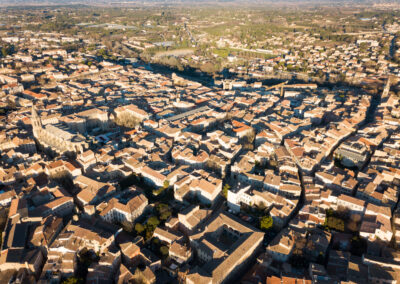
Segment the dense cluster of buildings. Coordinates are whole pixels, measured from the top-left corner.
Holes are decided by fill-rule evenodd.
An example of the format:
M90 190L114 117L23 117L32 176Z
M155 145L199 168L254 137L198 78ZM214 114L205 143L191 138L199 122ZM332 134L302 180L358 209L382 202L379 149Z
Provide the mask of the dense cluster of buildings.
M365 18L361 19L355 14L351 15L344 15L339 21L344 23L343 28L350 22L360 26L360 32L343 31L338 30L331 26L334 22L329 16L325 19L319 15L307 15L307 20L299 26L296 20L281 17L276 21L282 21L281 25L283 30L269 31L266 27L266 34L262 36L255 36L251 33L245 34L239 37L236 32L237 27L209 33L207 29L195 36L197 43L212 46L206 50L212 55L184 54L178 58L183 65L189 65L194 62L200 65L207 61L213 64L215 58L221 61L222 66L227 68L231 74L248 77L256 80L271 78L311 80L317 82L344 82L352 84L368 84L373 82L381 76L393 75L398 76L400 72L399 64L399 41L396 34L400 29L398 18L393 19L393 23L384 21L381 27L378 17ZM204 19L194 16L185 24L195 31L204 26ZM225 21L216 21L208 24L218 27L226 25ZM317 22L319 27L324 27L328 30L315 31L313 27ZM248 23L242 19L234 18L245 27ZM380 28L370 28L378 24Z
M331 42L327 41L322 44L317 35L312 36L302 32L288 34L272 35L265 44L272 46L275 56L270 59L252 59L249 69L242 66L233 67L230 71L236 74L246 74L253 78L260 78L267 77L271 74L280 74L283 79L286 75L290 79L292 73L304 79L311 78L316 81L321 79L333 82L343 81L353 84L368 83L372 82L381 76L390 75L399 75L400 70L398 64L390 59L390 49L397 49L391 46L395 38L395 34L368 32L355 35L354 41L348 42Z
M140 67L101 60L89 54L65 51L60 43L70 39L60 34L38 34L34 39L19 35L10 40L19 47L19 52L1 59L0 80L0 105L5 112L0 117L0 211L3 226L0 259L0 282L58 283L71 277L81 276L84 268L87 283L127 283L131 281L166 282L176 278L186 283L231 283L241 279L247 283L330 283L367 281L400 282L400 209L399 204L400 186L400 98L390 91L392 81L377 74L384 90L375 97L360 89L347 87L327 88L311 84L287 84L269 88L261 83L247 84L223 83L231 87L208 86L176 76L165 76ZM162 203L173 210L161 223L154 215ZM264 216L271 217L273 226L263 231L257 228ZM320 51L319 56L330 56ZM342 59L350 63L351 57ZM341 51L338 57L347 55Z

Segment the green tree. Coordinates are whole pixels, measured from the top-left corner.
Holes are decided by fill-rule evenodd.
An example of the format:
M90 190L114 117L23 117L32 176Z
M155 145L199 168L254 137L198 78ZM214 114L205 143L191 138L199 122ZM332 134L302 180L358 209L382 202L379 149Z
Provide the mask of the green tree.
M1 50L1 53L2 57L6 57L8 54L8 52L6 48L4 46Z
M145 227L140 223L136 223L135 226L135 231L138 233L136 234L141 234L145 229Z
M148 225L154 228L158 226L160 223L160 222L156 216L153 216L149 218L147 222Z
M169 181L167 180L165 180L163 184L164 189L168 188L170 185Z
M160 249L160 253L161 253L163 257L167 257L169 253L169 250L167 246L161 246Z
M151 230L146 230L145 236L145 240L147 241L152 238L153 234L153 231Z
M226 199L228 195L228 191L230 188L229 184L225 184L222 190L222 194Z
M157 211L161 220L164 221L168 219L172 214L172 213L168 205L163 203L161 203L157 205Z
M75 276L71 277L70 277L63 281L62 284L74 284L83 283L83 280L81 278L73 277Z
M260 228L263 230L268 230L272 228L273 224L273 220L271 216L263 216L260 221Z

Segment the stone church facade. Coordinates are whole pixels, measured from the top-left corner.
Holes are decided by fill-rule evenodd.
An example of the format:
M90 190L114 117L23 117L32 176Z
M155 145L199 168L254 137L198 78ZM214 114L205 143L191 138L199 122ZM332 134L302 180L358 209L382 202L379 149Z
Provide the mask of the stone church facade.
M57 153L57 154L74 153L78 154L84 152L88 147L85 137L80 134L73 131L65 125L61 123L42 125L41 119L36 110L34 106L32 106L32 110L31 117L33 132L34 137L36 138L38 142L45 150L48 149L53 151Z

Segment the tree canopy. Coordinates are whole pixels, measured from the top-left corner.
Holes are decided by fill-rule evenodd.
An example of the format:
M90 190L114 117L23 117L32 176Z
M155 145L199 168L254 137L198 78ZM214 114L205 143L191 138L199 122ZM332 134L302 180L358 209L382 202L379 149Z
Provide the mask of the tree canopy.
M141 234L145 229L143 225L140 223L136 223L135 226L135 231L138 233L136 234Z
M229 184L225 184L222 190L222 195L226 198L227 198L228 192L228 191L230 188Z
M272 228L273 224L273 220L271 216L263 216L260 221L260 228L263 230L268 230Z

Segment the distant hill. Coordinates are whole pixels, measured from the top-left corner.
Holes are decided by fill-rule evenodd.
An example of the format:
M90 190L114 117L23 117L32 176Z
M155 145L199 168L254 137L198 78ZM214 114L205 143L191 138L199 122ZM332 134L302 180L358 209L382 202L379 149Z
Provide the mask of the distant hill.
M11 5L22 5L20 4L29 5L65 5L88 4L88 5L95 4L136 4L134 3L141 4L152 4L156 3L171 4L200 3L216 3L220 4L227 3L243 3L256 4L269 3L280 4L289 3L293 4L295 3L302 4L311 3L320 4L327 3L325 4L342 3L398 3L398 0L391 0L387 1L383 0L285 0L281 1L271 0L0 0L0 6Z

